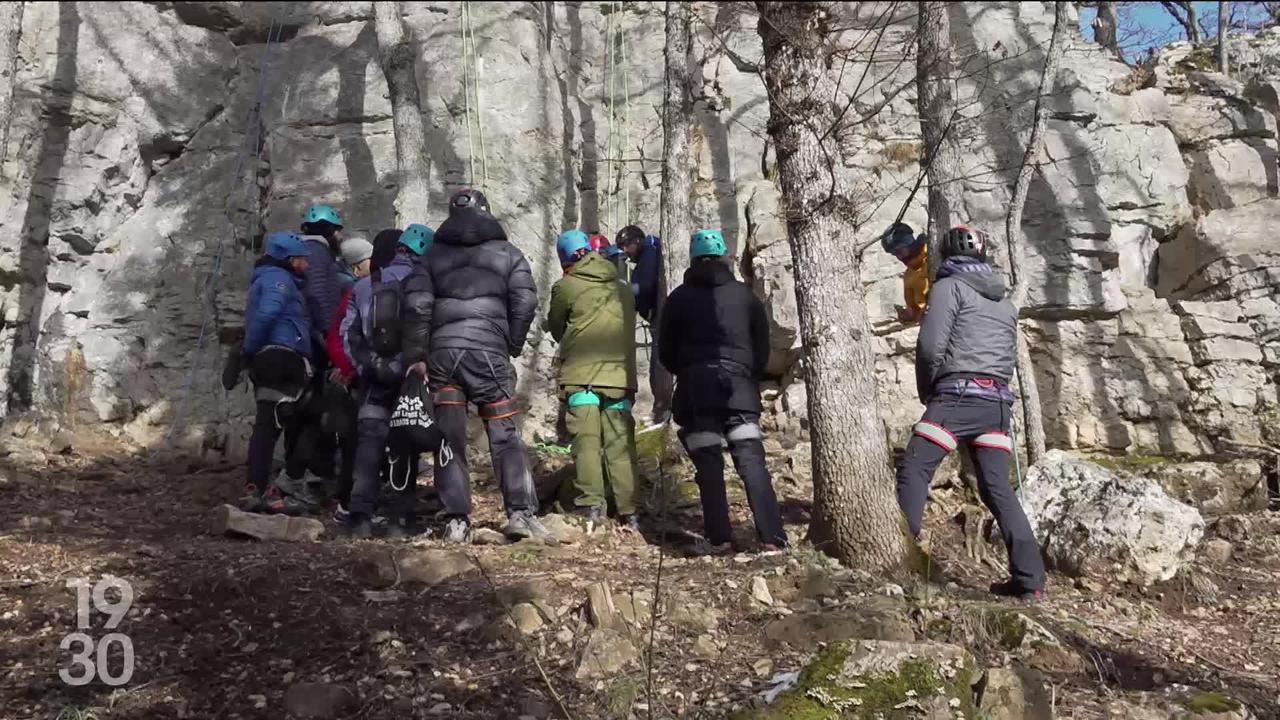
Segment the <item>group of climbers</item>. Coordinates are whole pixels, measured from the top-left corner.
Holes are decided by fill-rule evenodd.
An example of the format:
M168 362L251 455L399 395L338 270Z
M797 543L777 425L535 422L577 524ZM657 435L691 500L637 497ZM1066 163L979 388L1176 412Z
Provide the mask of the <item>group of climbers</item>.
M247 505L277 513L311 510L326 490L340 502L335 516L357 537L416 533L413 490L418 470L417 450L401 456L388 448L393 410L411 378L426 386L442 441L434 451L433 478L443 506L444 540L465 543L471 535L471 492L466 451L466 406L474 403L485 426L494 472L502 491L507 537L555 541L537 517L538 501L519 427L514 358L521 356L539 301L529 264L491 212L483 192L463 189L450 199L448 217L436 233L423 224L379 232L373 243L355 238L343 242L341 217L326 205L307 209L301 235L280 231L268 236L249 291L243 355L254 383L257 411L249 452ZM765 461L759 390L770 352L769 325L763 305L726 264L727 246L720 230L699 230L690 239L690 269L662 304L657 294L662 258L658 239L628 225L611 246L603 236L568 229L555 244L564 275L553 285L545 328L560 346L559 381L576 468L573 510L592 526L612 512L624 530L637 530L635 423L631 411L637 387L636 317L657 322L656 359L676 379L671 418L693 463L703 511L707 553L733 551L723 456L726 448L744 484L761 549L784 548L787 538ZM900 222L885 233L881 246L907 266L900 320L921 322L917 350L917 390L926 412L916 425L897 476L897 494L910 531L918 535L931 477L947 454L965 444L978 471L979 494L994 514L1009 552L1010 578L992 591L1030 598L1041 594L1045 573L1034 536L1009 483L1017 314L999 274L986 262L986 234L960 225L942 239L936 282L929 286L927 241ZM269 476L275 443L285 435L285 466L273 481ZM623 257L636 264L628 283L620 272ZM384 480L399 494L382 499Z

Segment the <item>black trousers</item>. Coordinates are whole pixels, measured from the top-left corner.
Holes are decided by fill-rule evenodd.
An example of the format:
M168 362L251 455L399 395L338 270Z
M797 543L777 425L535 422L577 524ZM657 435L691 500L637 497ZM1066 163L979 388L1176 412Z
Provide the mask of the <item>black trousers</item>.
M428 359L428 384L433 393L450 386L460 389L466 401L477 405L485 417L485 406L510 404L515 398L516 373L508 357L475 350L444 349L432 352ZM494 474L500 485L507 513L537 510L537 496L516 415L485 420ZM453 449L452 458L442 467L439 453L435 461L434 481L447 517L465 517L471 514L471 490L466 449L467 408L465 403L450 404L436 400L435 421Z
M1013 446L1009 435L1010 409L1005 402L969 396L939 395L931 399L907 446L904 461L897 474L897 496L912 535L919 535L931 480L939 465L948 453L962 445L968 449L976 470L980 497L995 517L1008 552L1009 572L1020 588L1030 591L1044 588L1045 572L1039 546L1024 512L1009 482L1009 462Z
M293 478L302 478L311 455L308 438L301 436L297 414L293 403L286 402L258 401L256 409L256 415L248 449L248 484L254 486L259 493L265 492L271 481L271 470L275 446L282 433L286 435L286 472Z
M724 475L723 449L726 444L735 467L744 484L749 505L752 513L760 542L782 547L787 544L779 507L767 468L757 413L699 411L679 430L679 436L695 466L696 479L700 492L706 539L713 544L724 544L733 540Z

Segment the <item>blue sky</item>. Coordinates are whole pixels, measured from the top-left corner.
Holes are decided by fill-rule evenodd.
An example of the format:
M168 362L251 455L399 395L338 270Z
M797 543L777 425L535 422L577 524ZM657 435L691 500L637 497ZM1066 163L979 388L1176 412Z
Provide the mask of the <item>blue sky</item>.
M1159 2L1119 2L1117 11L1119 22L1119 39L1126 57L1131 61L1153 47L1161 47L1171 42L1187 39L1183 29ZM1233 14L1237 20L1246 19L1251 29L1259 28L1267 15L1254 3L1232 3L1236 7ZM1208 38L1216 34L1218 2L1195 2L1202 28L1208 32ZM1083 8L1080 12L1080 26L1084 37L1089 40L1094 39L1091 24L1096 14L1096 8Z

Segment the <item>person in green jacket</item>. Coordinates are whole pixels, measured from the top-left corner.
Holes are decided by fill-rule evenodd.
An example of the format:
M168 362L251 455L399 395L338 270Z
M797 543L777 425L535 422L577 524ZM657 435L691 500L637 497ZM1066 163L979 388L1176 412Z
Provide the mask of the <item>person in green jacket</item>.
M600 520L606 509L606 477L614 499L618 521L624 528L639 531L634 497L637 460L631 407L636 388L635 331L635 301L629 286L620 282L615 265L591 249L586 234L575 229L562 233L557 242L557 252L565 274L553 286L546 329L560 345L560 387L568 407L567 425L572 441L576 472L575 512L592 524Z

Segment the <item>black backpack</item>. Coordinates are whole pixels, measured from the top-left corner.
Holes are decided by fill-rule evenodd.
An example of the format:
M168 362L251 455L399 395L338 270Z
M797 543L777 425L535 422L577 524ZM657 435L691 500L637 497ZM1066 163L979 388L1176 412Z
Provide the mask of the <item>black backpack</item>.
M384 357L394 357L400 353L402 341L402 326L401 309L403 302L403 294L402 281L382 281L380 268L372 273L372 295L370 311L372 322L372 336L370 340L372 348L377 355Z

